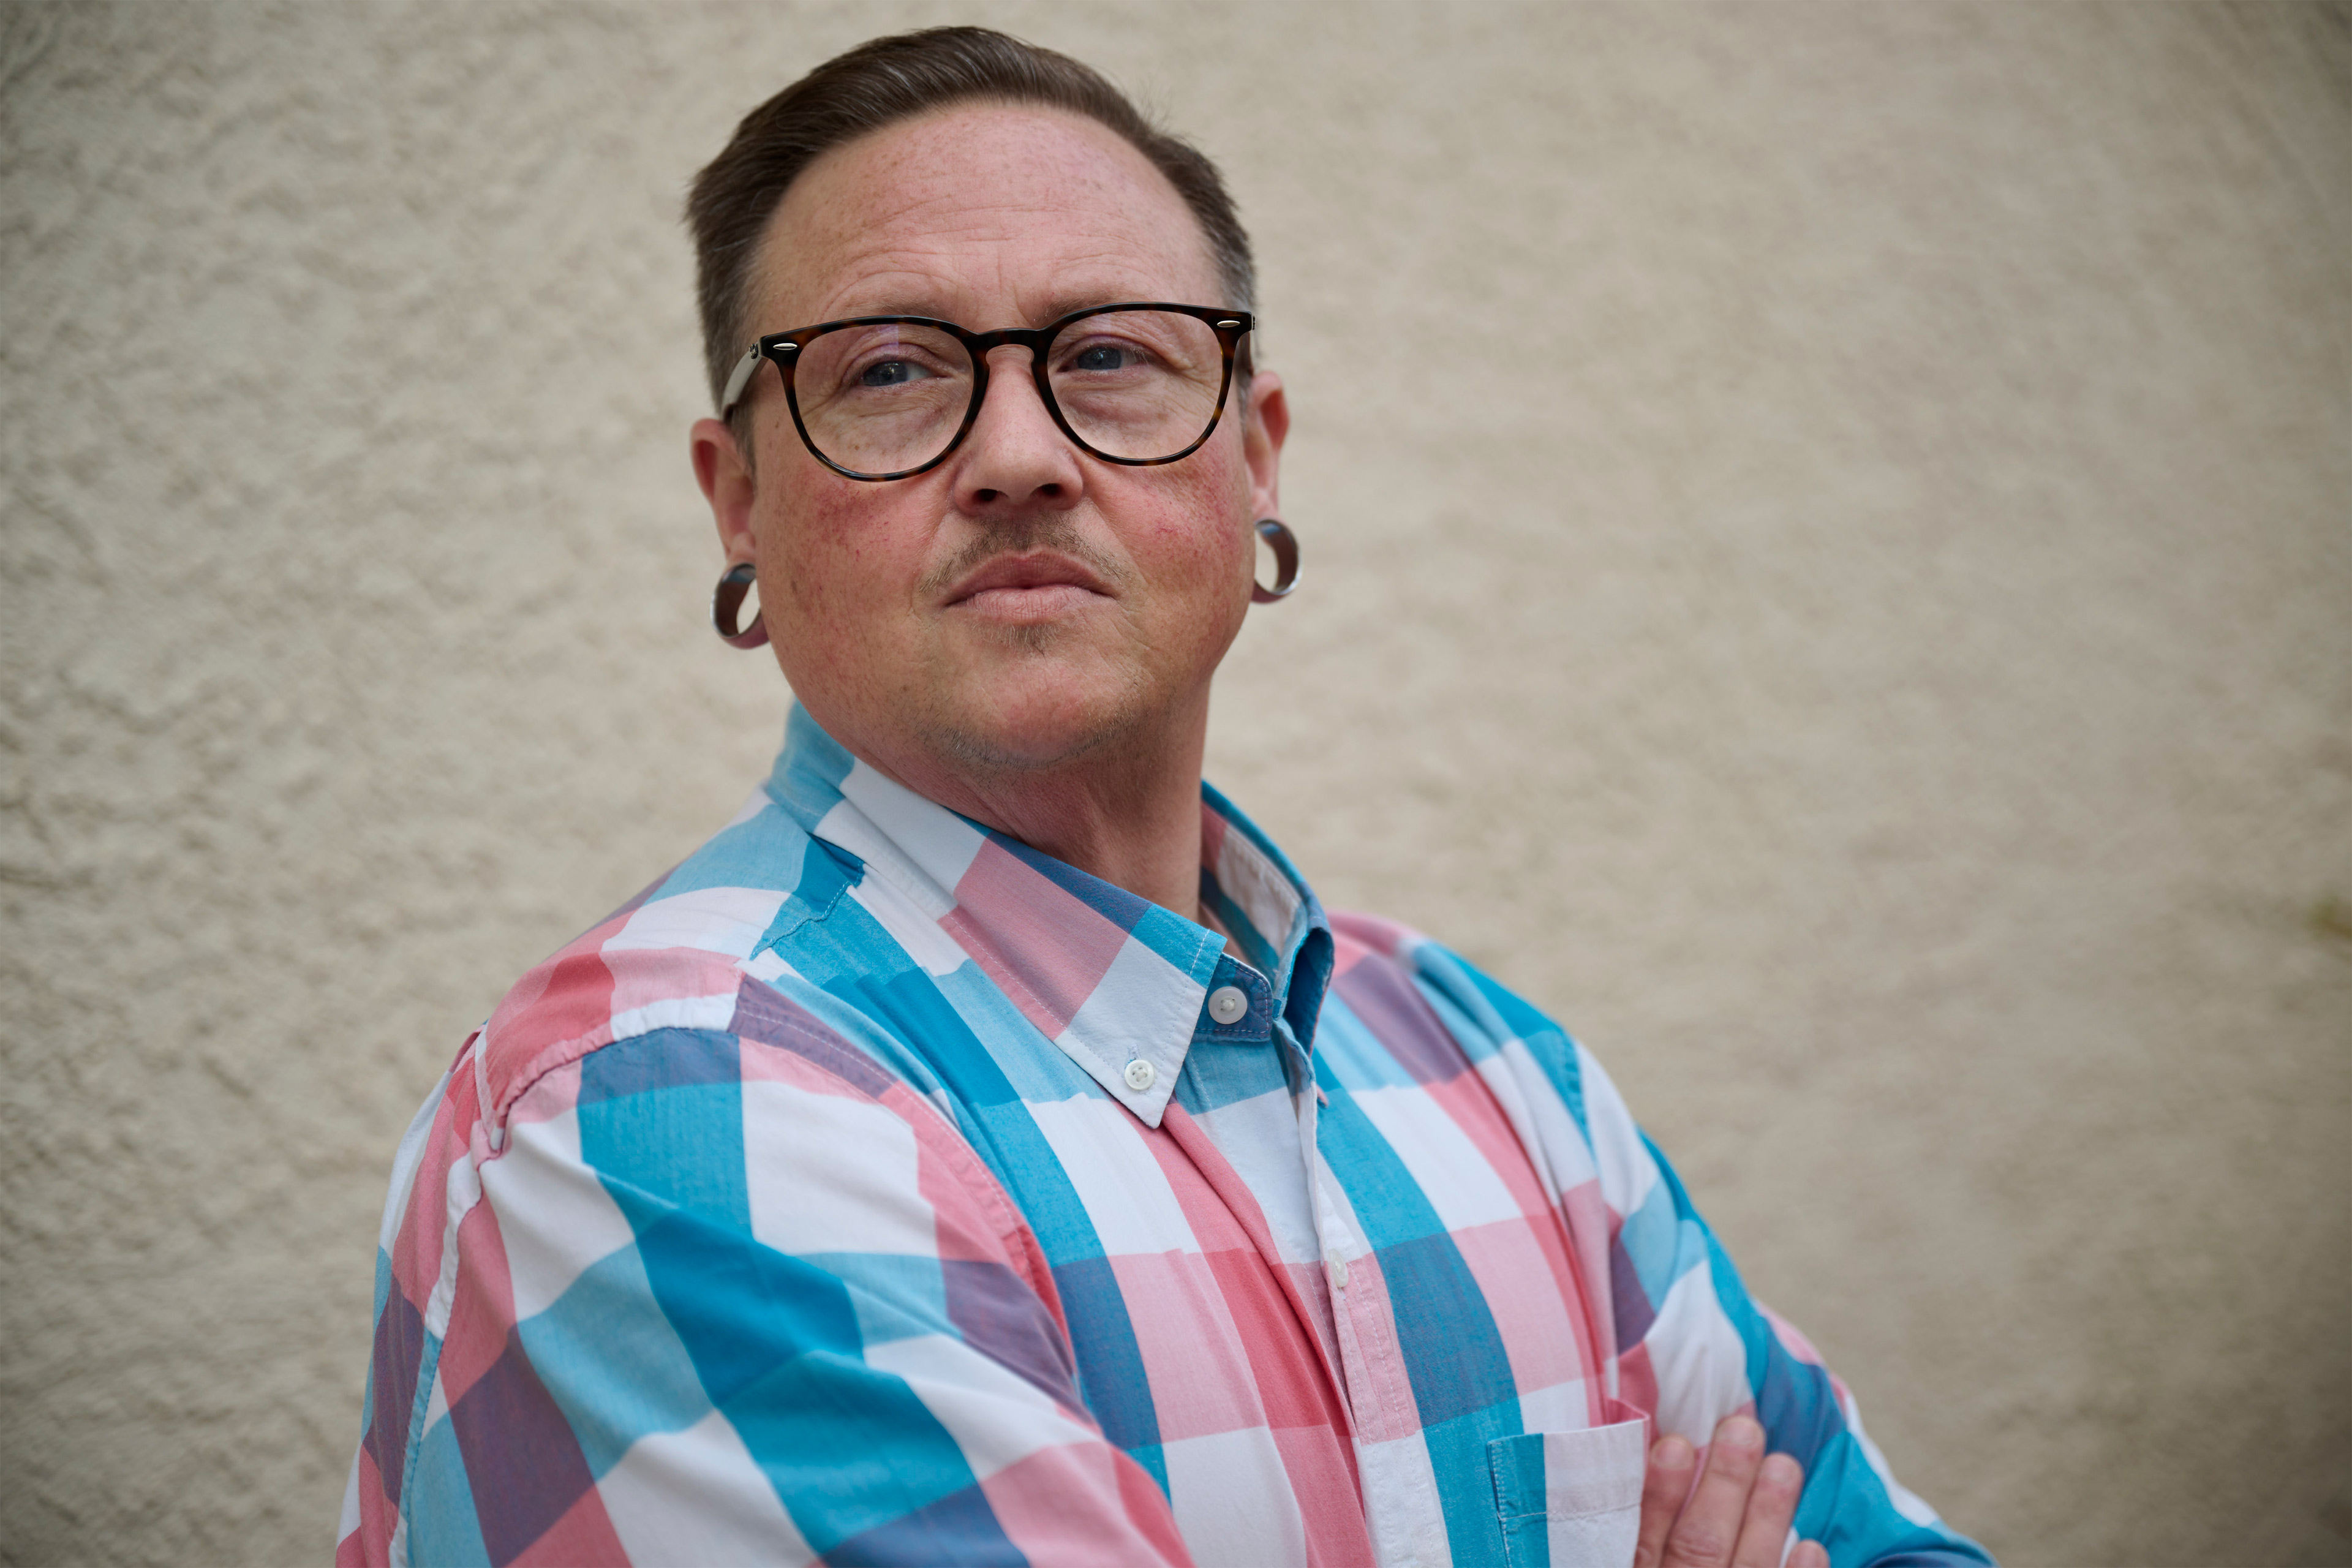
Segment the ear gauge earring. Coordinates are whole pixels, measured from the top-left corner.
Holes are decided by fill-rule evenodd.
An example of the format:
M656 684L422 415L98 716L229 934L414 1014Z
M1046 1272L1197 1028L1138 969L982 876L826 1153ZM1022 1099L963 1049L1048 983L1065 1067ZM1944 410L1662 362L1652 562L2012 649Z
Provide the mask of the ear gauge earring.
M1277 519L1258 520L1255 526L1257 533L1274 551L1277 571L1276 582L1270 587L1253 582L1252 597L1254 603L1270 603L1287 596L1297 588L1299 573L1299 556L1297 537L1287 526Z
M742 649L755 648L770 641L761 609L755 610L749 625L739 628L735 622L744 599L756 582L753 563L745 562L734 564L720 577L713 595L712 616L714 626L719 637L731 647Z

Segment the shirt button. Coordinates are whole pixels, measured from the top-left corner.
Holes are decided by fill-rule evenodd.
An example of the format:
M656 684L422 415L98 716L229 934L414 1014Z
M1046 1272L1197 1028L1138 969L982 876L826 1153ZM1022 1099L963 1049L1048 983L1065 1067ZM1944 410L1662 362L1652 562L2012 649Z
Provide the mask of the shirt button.
M1212 1017L1220 1025L1230 1026L1242 1018L1248 1011L1248 1000L1244 993L1237 987L1228 985L1217 988L1209 995L1208 1005Z
M1344 1258L1334 1256L1327 1259L1327 1274L1333 1289L1344 1289L1347 1286L1349 1276L1349 1266Z
M1124 1079L1130 1089L1139 1092L1148 1090L1156 1080L1156 1070L1150 1062L1139 1058L1129 1062L1124 1070Z

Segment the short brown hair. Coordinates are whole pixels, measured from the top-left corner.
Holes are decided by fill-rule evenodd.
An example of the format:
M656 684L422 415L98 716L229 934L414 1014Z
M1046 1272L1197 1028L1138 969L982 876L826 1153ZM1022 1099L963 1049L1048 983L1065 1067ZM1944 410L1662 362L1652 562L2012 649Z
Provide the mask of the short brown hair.
M1195 147L1153 124L1115 85L1080 61L988 28L947 26L870 40L821 65L745 116L723 152L695 177L685 211L697 247L699 304L709 375L715 405L749 339L748 301L751 270L767 224L793 182L819 154L872 132L954 103L981 100L1034 104L1067 110L1097 121L1134 146L1169 180L1199 222L1229 299L1202 302L1251 310L1255 272L1248 238L1215 165Z

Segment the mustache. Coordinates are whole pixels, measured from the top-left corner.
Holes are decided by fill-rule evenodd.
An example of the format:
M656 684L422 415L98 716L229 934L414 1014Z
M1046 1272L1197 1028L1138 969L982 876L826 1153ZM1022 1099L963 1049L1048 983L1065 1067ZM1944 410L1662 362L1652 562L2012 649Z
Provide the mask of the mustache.
M1045 552L1064 555L1087 567L1105 583L1116 588L1125 588L1131 574L1126 565L1087 541L1074 523L1062 517L1045 517L1000 525L969 542L920 581L919 591L923 597L936 599L963 578L1000 556Z

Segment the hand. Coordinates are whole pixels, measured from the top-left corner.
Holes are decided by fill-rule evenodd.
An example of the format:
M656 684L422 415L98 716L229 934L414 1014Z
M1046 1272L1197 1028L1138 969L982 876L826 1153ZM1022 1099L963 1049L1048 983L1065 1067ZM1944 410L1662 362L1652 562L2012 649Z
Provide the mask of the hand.
M1765 1431L1746 1415L1732 1415L1717 1426L1704 1477L1694 1493L1690 1482L1696 1452L1685 1439L1669 1435L1652 1447L1645 1480L1633 1568L1782 1568L1781 1553L1802 1488L1802 1468L1786 1453L1765 1457ZM1827 1552L1817 1542L1802 1542L1790 1552L1784 1568L1830 1568Z

